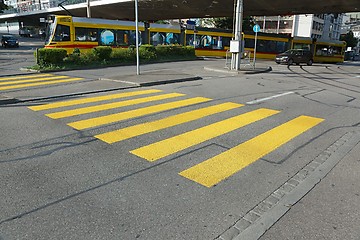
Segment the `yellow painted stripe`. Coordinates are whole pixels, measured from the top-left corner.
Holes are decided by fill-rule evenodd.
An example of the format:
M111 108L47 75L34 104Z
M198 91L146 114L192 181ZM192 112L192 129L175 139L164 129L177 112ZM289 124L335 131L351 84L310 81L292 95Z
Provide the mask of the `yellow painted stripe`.
M95 137L105 142L110 144L141 135L152 132L171 127L199 119L208 116L218 113L226 111L243 106L242 104L230 103L224 103L217 105L203 108L176 115L159 120L151 122L136 125L106 133L97 135Z
M6 81L13 80L22 79L26 79L40 77L55 76L51 74L28 74L30 75L26 75L11 77L4 77L0 78L0 81Z
M36 83L32 83L24 84L14 85L10 86L0 87L0 90L5 90L16 89L28 87L40 86L44 85L48 85L62 83L70 82L74 81L83 80L83 78L68 78L70 79L62 80L52 81Z
M98 102L103 101L116 99L135 96L149 94L155 93L162 92L162 90L158 90L152 89L150 90L138 91L121 93L108 95L101 96L88 98L79 99L67 101L53 103L42 105L29 107L31 110L36 111L46 110L64 107L78 105L82 104Z
M149 102L162 100L172 98L183 96L185 96L185 94L175 93L171 93L169 94L165 94L154 96L135 99L124 101L117 102L113 103L103 104L95 106L81 108L64 111L47 114L45 115L47 116L54 119L64 118L74 116L102 111L128 106L144 103Z
M69 123L68 125L76 129L80 130L90 128L120 121L137 117L143 116L168 110L182 107L205 102L210 101L211 99L200 97L199 97L178 101L162 104L152 106L138 109L109 115L90 119Z
M268 109L259 109L254 111L233 117L198 129L184 133L180 135L157 142L131 151L133 154L143 158L151 162L155 161L190 147L201 143L214 138L232 131L252 123L273 115L279 113L279 111Z
M306 116L301 116L290 121L264 133L227 151L179 173L182 176L207 187L211 187L223 180L231 176L252 163L271 152L277 148L325 120L323 119Z
M40 78L36 78L28 80L24 80L8 81L0 82L0 85L10 85L22 83L37 82L43 81L47 81L59 79L64 79L69 77L67 76L54 76L52 77Z

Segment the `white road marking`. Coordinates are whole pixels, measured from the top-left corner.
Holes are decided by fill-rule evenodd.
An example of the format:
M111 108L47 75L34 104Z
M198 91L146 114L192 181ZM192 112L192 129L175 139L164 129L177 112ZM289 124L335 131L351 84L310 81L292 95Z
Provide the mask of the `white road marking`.
M284 96L291 94L292 94L296 93L294 92L290 91L292 92L287 92L280 94L264 98L255 100L253 101L246 102L246 104L251 105L251 104L255 104L261 102L262 102L276 98Z

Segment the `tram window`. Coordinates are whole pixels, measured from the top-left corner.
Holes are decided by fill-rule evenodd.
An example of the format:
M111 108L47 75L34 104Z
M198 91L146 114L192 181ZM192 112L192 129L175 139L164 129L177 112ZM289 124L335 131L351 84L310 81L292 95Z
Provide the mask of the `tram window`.
M100 30L99 44L102 45L109 46L113 46L115 43L115 30L103 29Z
M129 38L130 34L128 30L120 30L116 31L116 45L119 46L129 46Z
M135 45L136 43L136 31L132 30L128 30L130 31L124 31L124 43L127 43L127 45ZM142 37L143 37L141 32L139 30L139 45L143 44L142 43ZM120 30L119 32L121 32Z
M201 35L195 35L195 42L194 40L194 36L193 34L190 34L186 35L186 45L190 46L194 46L195 43L195 47L198 48L200 45Z
M151 32L150 37L150 43L155 46L157 45L161 45L165 44L165 40L166 38L164 33L156 32Z
M75 41L86 41L97 42L98 40L98 29L85 28L77 27L75 29Z
M56 27L55 33L53 39L53 41L57 42L66 41L70 41L70 27L68 26L58 24Z
M286 51L287 50L287 46L288 46L287 42L279 42L278 40L276 48L276 53L281 53Z
M228 47L229 48L230 47L230 43L231 39L230 37L222 37L222 43L223 47Z
M255 44L255 40L253 39L245 39L245 43L244 47L247 48L254 48Z
M153 46L160 45L164 45L179 44L179 36L181 35L174 33L156 32L151 32L150 35L150 44L155 45Z
M316 56L328 56L341 55L342 53L342 48L340 47L324 45L317 45L316 48Z
M201 35L200 46L198 47L202 48L200 47L205 48L211 48L212 44L212 37L207 35L203 35L202 37Z

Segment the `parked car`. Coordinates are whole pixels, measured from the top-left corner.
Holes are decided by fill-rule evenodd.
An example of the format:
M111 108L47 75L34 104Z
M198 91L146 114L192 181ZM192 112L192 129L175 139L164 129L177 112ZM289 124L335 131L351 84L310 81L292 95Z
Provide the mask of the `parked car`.
M285 52L280 54L276 56L275 62L279 64L283 63L286 64L291 65L295 63L298 65L301 63L305 63L309 66L311 66L313 63L313 56L310 50L304 49L290 49Z
M3 35L1 38L1 43L2 47L6 48L7 47L19 47L19 42L17 38L11 35Z

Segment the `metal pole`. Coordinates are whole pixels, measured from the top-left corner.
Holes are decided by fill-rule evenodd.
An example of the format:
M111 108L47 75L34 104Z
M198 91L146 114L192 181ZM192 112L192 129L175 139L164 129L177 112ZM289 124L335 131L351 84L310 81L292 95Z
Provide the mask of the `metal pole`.
M256 58L257 44L257 34L258 36L257 30L255 34L255 39L254 52L253 67L255 70Z
M87 0L87 18L91 18L91 13L90 4L90 0Z
M264 16L263 23L263 32L265 32L266 20L266 16Z
M136 31L136 59L137 63L136 68L137 75L140 75L139 58L139 35L138 18L138 0L135 0L135 15Z
M239 70L240 70L241 58L242 53L241 52L242 45L241 43L242 39L241 37L242 31L242 27L243 7L243 0L237 0L236 9L236 14L235 27L234 40L240 42L240 52L238 53L233 53L232 58L232 65L231 63L232 69Z

